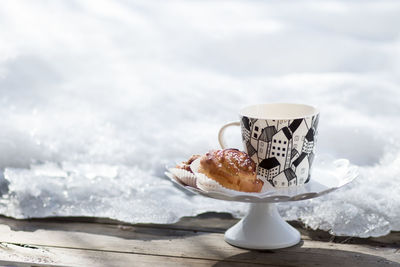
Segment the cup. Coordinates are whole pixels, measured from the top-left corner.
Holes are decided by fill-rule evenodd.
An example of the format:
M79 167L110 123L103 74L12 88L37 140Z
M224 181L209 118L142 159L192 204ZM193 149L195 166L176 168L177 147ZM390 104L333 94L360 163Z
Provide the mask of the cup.
M319 115L318 109L309 105L282 103L274 103L272 104L261 104L248 106L244 108L239 112L240 122L234 122L224 125L220 130L218 135L219 143L223 149L227 148L223 138L224 131L231 126L240 126L244 150L253 160L256 164L257 177L275 187L285 187L300 186L310 181L311 168L315 154L315 148Z

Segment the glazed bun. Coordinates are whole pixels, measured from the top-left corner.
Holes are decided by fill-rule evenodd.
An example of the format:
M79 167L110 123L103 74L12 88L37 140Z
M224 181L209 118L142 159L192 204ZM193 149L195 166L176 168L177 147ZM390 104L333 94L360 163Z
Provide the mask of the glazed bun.
M257 179L255 162L249 157L249 155L236 149L226 149L222 150L217 150L208 152L200 158L200 166L198 172L202 173L227 188L239 191L248 192L260 192L263 185L263 181Z

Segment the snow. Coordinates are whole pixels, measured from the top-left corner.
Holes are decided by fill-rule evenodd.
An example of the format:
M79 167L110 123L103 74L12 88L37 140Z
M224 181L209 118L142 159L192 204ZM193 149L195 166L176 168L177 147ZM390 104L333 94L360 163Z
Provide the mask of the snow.
M63 1L55 3L47 1L7 1L0 6L0 204L0 213L18 218L53 216L91 216L108 217L128 222L172 223L183 216L189 216L208 211L229 212L237 216L242 216L247 205L240 203L233 204L192 195L173 186L164 176L164 166L218 147L217 132L224 123L238 119L237 112L241 107L255 103L280 102L299 102L318 106L321 112L316 156L326 161L345 158L359 167L361 176L350 185L321 198L279 205L284 218L301 220L308 226L325 230L337 235L378 236L400 228L400 116L400 33L396 25L400 25L400 3L393 1L232 1L120 1ZM228 143L234 147L241 147L239 128L227 131Z

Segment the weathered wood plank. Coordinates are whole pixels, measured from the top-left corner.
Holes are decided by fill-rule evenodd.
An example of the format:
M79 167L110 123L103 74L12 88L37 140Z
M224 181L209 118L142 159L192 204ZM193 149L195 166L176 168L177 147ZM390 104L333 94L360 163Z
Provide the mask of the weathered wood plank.
M361 266L372 267L385 265L386 266L398 266L396 262L391 262L385 259L353 252L345 253L340 256L334 255L326 257L325 253L320 254L309 254L305 251L302 255L296 254L275 254L271 252L245 252L219 260L213 260L184 257L170 257L157 255L90 250L59 248L54 247L38 246L23 247L7 243L2 243L0 247L0 263L21 266L119 266L227 266L332 266ZM260 253L266 256L260 258Z
M218 233L223 233L231 226L238 222L238 219L233 218L231 214L225 213L208 212L194 217L184 217L176 223L172 224L130 224L106 218L82 217L60 217L20 220L0 216L0 223L9 224L18 224L23 227L28 222L33 226L43 226L43 223L54 223L57 229L63 229L61 225L67 225L66 229L69 229L71 223L89 223L89 225L103 225L101 226L111 225L111 228L128 228L132 227L139 228L166 229L194 231ZM303 239L340 243L357 244L363 244L377 246L384 244L400 247L400 232L393 232L386 236L370 238L363 238L340 236L333 236L324 231L309 229L299 222L291 220L290 224L301 232Z
M8 220L19 222L29 222L33 224L43 222L66 223L86 223L108 225L120 225L140 227L145 227L180 230L194 230L206 232L212 232L223 233L231 226L238 222L239 219L233 218L231 214L225 213L208 212L208 213L201 214L195 217L184 217L176 223L172 224L130 224L107 218L83 217L60 217L38 218L20 220L16 220L8 217L0 216L0 222L5 222Z
M25 247L7 243L0 243L0 266L55 266L59 267L70 266L84 267L93 266L99 267L128 266L172 266L170 267L181 266L243 266L241 262L225 261L218 261L202 259L175 257L169 257L154 255L146 255L130 253L121 253L102 251L74 249L57 248L40 246L34 247ZM250 264L247 266L261 266L258 264ZM266 264L266 266L274 266L272 265Z
M310 240L309 237L303 235L303 243L295 247L274 251L249 251L231 246L223 242L223 234L188 230L180 230L157 228L153 228L149 226L140 226L85 223L68 222L68 223L37 221L31 222L0 218L0 241L10 243L27 244L31 246L39 246L57 248L72 248L113 253L121 253L151 255L157 255L165 257L173 257L192 258L216 261L227 261L247 263L297 266L301 263L312 265L332 266L336 265L353 266L378 266L385 263L390 264L400 264L400 254L398 250L399 246L384 245L380 247L368 245L344 244Z
M155 229L161 229L184 230L192 232L198 231L202 232L223 233L238 221L229 214L223 213L215 213L211 212L194 217L185 217L175 224L129 224L105 218L81 217L58 217L43 219L16 220L2 216L0 216L0 223L8 225L15 228L20 228L28 230L43 227L50 230L52 229L65 230L81 229L84 224L84 229L91 228L95 225L100 227L107 232L112 231L111 235L119 234L121 229L142 229L141 232L150 232L156 234L166 232L162 231L158 231ZM370 238L363 238L340 236L333 236L324 231L308 229L298 222L288 222L300 231L304 240L311 240L333 242L337 243L358 244L364 244L374 246L388 245L394 247L400 248L400 232L393 232L386 236ZM121 234L125 236L126 232Z

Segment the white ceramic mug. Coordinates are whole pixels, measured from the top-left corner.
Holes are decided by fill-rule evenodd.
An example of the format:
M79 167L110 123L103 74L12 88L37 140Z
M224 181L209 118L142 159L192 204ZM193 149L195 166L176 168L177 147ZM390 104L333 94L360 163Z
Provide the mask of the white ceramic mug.
M226 124L220 129L218 137L220 145L223 149L227 148L223 139L223 134L226 128L230 126L241 126L242 139L245 152L253 159L257 166L257 176L265 182L268 182L275 187L288 187L306 184L310 180L311 168L315 153L315 148L317 129L319 118L319 111L314 107L307 105L299 104L276 103L272 104L262 104L249 106L244 108L239 112L240 122L234 122Z

